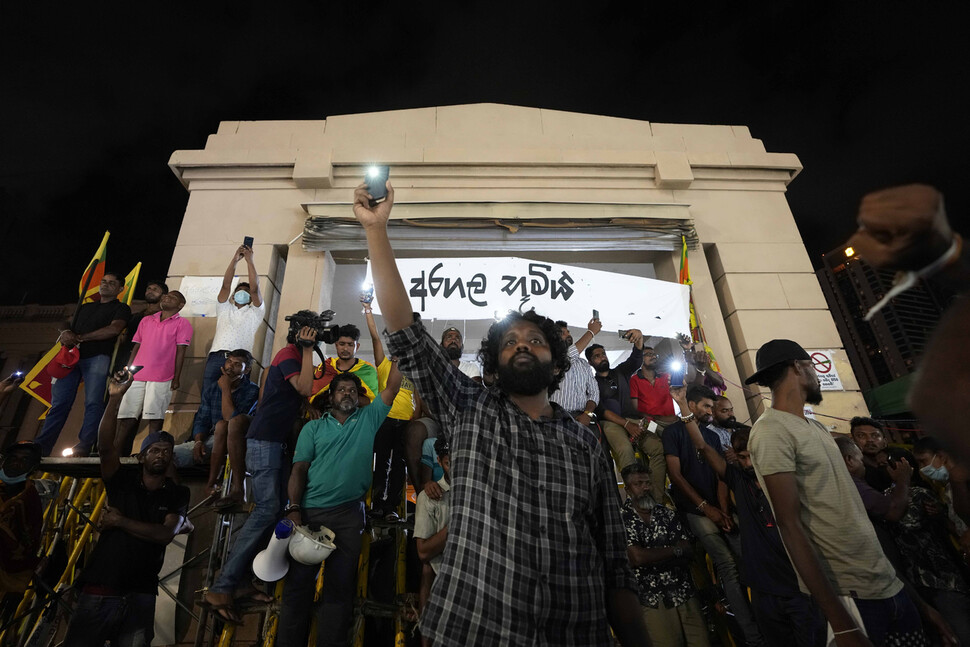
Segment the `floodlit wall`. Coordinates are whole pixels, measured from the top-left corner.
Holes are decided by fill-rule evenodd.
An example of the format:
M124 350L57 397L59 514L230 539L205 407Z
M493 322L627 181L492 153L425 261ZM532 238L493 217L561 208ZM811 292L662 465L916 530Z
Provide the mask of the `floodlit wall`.
M169 272L169 286L177 287L182 277L221 276L235 249L246 235L255 237L255 261L268 311L254 352L264 366L284 343L284 316L302 308L323 309L333 302L337 264L360 262L361 254L305 252L299 239L307 215L317 209L350 209L352 193L368 163L390 164L397 204L517 203L516 217L541 218L544 204L583 203L600 217L609 217L610 209L633 205L642 218L667 216L673 210L692 220L702 247L689 255L698 314L726 378L736 384L752 372L756 348L773 337L789 337L809 349L832 350L845 390L829 392L816 412L844 418L865 413L864 404L785 198L786 187L802 168L795 154L771 153L742 126L665 124L495 104L478 104L329 117L318 121L223 122L201 150L175 151L168 164L191 193ZM183 425L198 401L202 366L214 331L212 318L193 318L196 333L182 378L183 389L173 404L176 427ZM658 278L675 281L680 260L677 253L621 254L593 247L580 260L597 263L648 262ZM733 385L728 392L743 419L742 398L754 417L766 406L760 393L744 394ZM571 252L558 260L567 263L579 257Z

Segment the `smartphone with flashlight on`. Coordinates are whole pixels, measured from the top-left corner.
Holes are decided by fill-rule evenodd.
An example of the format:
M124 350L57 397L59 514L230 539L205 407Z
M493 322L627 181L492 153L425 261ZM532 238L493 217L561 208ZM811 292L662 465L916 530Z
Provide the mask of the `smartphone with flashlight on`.
M367 167L366 176L367 190L371 197L370 206L375 206L387 197L386 183L389 177L389 166L375 166Z
M686 366L682 357L673 356L669 361L667 366L670 377L670 386L673 388L683 387L686 370Z
M130 376L133 377L137 373L145 367L141 366L137 366L133 365L125 367Z

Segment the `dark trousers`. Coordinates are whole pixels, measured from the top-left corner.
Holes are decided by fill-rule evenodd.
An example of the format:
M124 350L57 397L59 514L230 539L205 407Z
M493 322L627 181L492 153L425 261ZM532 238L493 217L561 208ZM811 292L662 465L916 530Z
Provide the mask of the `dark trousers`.
M817 606L809 596L800 594L782 596L751 589L751 600L756 622L767 645L807 647L820 647L825 644L826 632L826 625L824 617Z
M962 645L970 645L970 595L961 592L920 587L919 591L923 598L947 620Z
M365 519L363 502L356 501L331 508L309 508L303 511L304 522L312 528L327 527L335 534L335 549L325 562L321 598L315 612L317 621L316 647L341 646L348 645L357 579L359 558ZM291 559L283 590L277 642L277 647L307 647L310 619L313 604L314 590L319 565L303 565Z
M904 589L892 597L885 599L855 599L854 601L865 626L866 632L870 641L877 646L889 644L893 645L926 644L918 639L923 636L921 620L915 604Z
M401 502L406 470L404 440L405 429L409 421L386 418L378 430L374 440L375 464L372 486L372 508L384 515L396 510Z
M152 594L134 593L122 596L107 596L82 593L75 608L62 647L103 647L106 641L110 641L113 647L149 647L154 637L154 620L156 596Z

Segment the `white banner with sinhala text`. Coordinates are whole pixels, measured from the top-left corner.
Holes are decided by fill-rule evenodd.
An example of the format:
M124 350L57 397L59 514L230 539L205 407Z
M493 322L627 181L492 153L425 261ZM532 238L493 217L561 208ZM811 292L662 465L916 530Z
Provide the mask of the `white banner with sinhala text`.
M563 320L573 327L584 327L596 309L605 330L638 328L647 336L674 337L679 333L689 334L689 288L676 283L572 266L511 257L486 257L480 258L433 259L398 259L397 263L414 310L425 319L476 320L499 318L511 309L524 312L530 309L556 320ZM375 299L375 312L380 312Z

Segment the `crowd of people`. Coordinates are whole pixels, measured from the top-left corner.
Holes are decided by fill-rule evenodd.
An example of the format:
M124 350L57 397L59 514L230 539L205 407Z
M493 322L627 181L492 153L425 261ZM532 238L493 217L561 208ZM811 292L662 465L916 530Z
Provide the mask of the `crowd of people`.
M375 362L358 357L360 330L354 323L330 327L330 313L298 312L291 317L286 342L256 384L252 379L254 338L265 313L250 247L236 249L218 296L216 331L205 366L199 409L185 443L162 429L165 412L178 385L193 326L179 315L186 298L157 280L147 284L144 311L135 315L119 299L121 277L106 272L97 302L84 305L58 341L81 354L76 368L54 386L52 409L38 437L5 449L0 469L0 589L7 603L27 587L35 566L42 506L29 476L56 444L80 384L108 383L107 403L89 388L74 457L97 451L109 502L98 522L100 536L78 579L79 598L64 645L151 644L158 576L166 546L178 533L191 531L188 489L178 483L176 469L196 465L206 473L209 504L224 512L253 504L215 580L199 601L224 623L241 624L249 607L274 600L253 574L253 561L281 520L312 532L326 529L332 542L317 603L313 596L320 564L292 560L283 587L277 645L305 647L314 618L317 645L348 645L363 534L369 519L402 522L405 480L414 485L413 537L423 566L419 594L421 639L428 645L709 645L714 613L727 610L728 629L737 645L970 645L970 468L930 435L908 449L889 445L882 422L858 416L838 435L805 414L805 405L821 402L820 384L808 353L794 341L775 339L758 349L755 372L746 382L770 389L770 404L751 427L737 421L724 378L711 367L708 352L685 335L671 344L684 359L685 370L675 373L639 329L622 332L631 354L615 367L596 338L603 326L595 315L575 340L568 322L515 311L491 326L474 362L463 361L464 336L451 326L434 339L411 307L386 231L395 193L388 182L386 200L374 203L364 184L356 190L353 210L367 237L375 289L359 296ZM148 424L137 471L122 470L119 457L131 454L140 419ZM120 338L123 361L112 369L109 355ZM241 260L248 266L248 282L232 283ZM383 337L371 307L375 297L383 314ZM220 483L228 456L231 482Z

